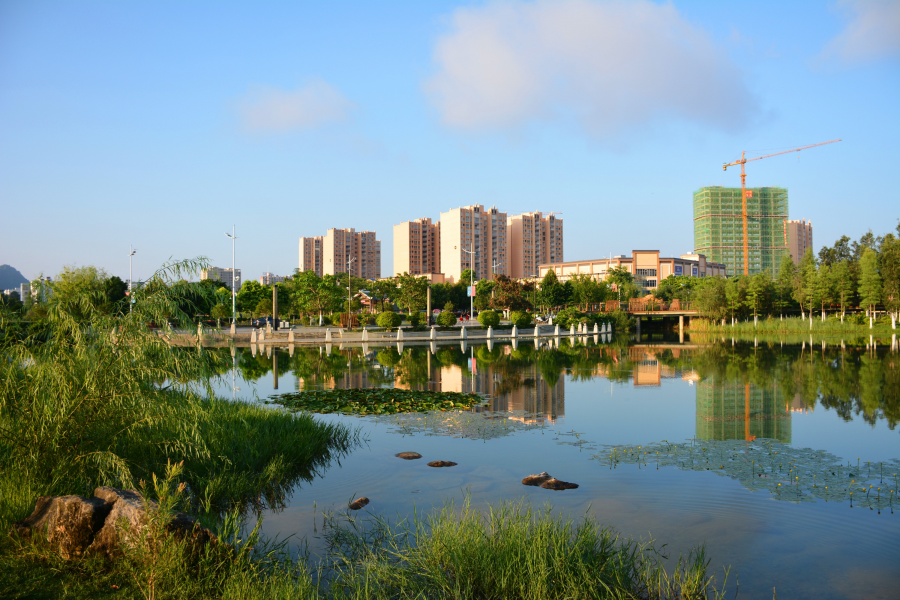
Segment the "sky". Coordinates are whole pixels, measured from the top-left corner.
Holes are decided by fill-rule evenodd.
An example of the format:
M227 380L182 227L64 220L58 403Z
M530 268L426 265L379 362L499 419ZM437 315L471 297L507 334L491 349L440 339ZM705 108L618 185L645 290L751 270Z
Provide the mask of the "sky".
M896 180L900 151L900 1L620 2L579 0L480 2L79 2L6 0L0 4L0 263L12 264L28 278L58 273L65 265L93 265L126 279L133 245L135 280L147 278L166 260L206 256L214 266L231 267L231 241L223 234L237 228L236 263L246 281L268 271L284 275L298 267L298 237L322 235L331 227L374 230L382 244L382 276L392 275L392 225L465 205L480 204L512 214L537 210L563 213L566 260L583 260L651 248L675 256L693 249L692 192L705 185L740 186L739 171L720 167L746 151L749 157L840 138L842 142L747 164L747 185L788 188L791 218L812 220L816 250L840 237L894 231L900 211Z

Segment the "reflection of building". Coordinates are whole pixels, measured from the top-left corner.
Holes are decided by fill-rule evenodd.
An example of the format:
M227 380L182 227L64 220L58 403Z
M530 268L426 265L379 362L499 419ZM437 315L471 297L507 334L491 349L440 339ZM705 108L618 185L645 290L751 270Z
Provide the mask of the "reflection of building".
M655 354L647 349L635 347L631 347L628 352L629 358L634 363L633 378L634 386L660 386L663 378L669 379L677 377L676 370L673 368L660 362Z
M778 387L774 385L763 387L750 383L744 384L732 381L722 383L707 379L696 384L696 438L701 439L730 440L739 439L751 440L758 438L777 439L786 443L791 443L791 419L787 403Z

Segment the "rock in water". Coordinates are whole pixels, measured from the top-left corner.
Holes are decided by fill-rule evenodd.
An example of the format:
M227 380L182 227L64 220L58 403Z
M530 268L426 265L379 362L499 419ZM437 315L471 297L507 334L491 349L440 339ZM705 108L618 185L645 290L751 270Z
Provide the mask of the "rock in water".
M552 478L547 472L542 472L542 473L530 475L526 477L522 481L523 485L535 486L539 486Z
M427 466L432 467L448 467L457 466L457 463L449 461L437 460L439 461L434 461L427 463Z
M411 460L423 458L421 454L414 452L402 452L395 455L397 457L407 460Z
M358 510L364 507L370 503L370 500L366 497L360 497L349 504L349 508L352 510Z
M567 482L562 481L554 478L552 478L542 483L540 487L547 489L556 490L575 489L579 487L578 484Z
M88 550L95 538L95 534L103 525L112 508L111 504L100 498L86 498L75 495L58 497L43 496L38 498L33 513L24 520L14 523L10 534L15 533L24 538L30 538L37 535L59 551L64 559L79 558Z

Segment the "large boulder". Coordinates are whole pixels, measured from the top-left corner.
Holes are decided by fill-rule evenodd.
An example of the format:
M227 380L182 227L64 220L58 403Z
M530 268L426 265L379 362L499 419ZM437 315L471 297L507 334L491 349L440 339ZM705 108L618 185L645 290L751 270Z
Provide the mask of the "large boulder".
M11 533L15 533L24 538L42 539L53 547L57 548L63 558L67 559L78 558L84 555L94 541L96 532L102 528L112 508L112 504L101 498L86 498L75 495L58 497L41 496L37 499L34 511L29 517L13 524Z
M31 516L14 524L11 532L27 539L39 534L66 559L77 558L89 553L98 554L111 559L120 555L123 546L138 543L146 539L150 517L148 513L159 509L157 503L145 500L138 492L103 486L96 489L93 498L88 499L80 496L40 497ZM179 539L188 539L195 547L209 543L217 543L217 537L207 529L200 526L196 519L183 513L175 512L165 526L165 531Z

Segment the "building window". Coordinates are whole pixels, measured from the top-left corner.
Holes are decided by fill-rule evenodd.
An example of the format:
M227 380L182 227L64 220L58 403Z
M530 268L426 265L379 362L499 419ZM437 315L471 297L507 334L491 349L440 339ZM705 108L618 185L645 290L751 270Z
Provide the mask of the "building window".
M651 276L656 277L657 273L657 269L637 269L635 273L639 276Z

